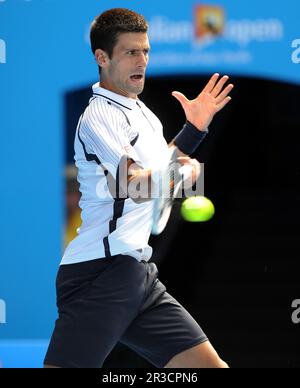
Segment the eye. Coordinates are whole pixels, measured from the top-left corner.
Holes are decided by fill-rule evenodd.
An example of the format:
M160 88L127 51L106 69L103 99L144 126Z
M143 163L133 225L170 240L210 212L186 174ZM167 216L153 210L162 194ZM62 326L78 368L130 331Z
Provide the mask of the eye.
M127 53L129 56L133 56L137 55L142 52L143 52L143 53L146 57L149 53L149 49L143 49L145 50L140 51L142 50L128 50Z

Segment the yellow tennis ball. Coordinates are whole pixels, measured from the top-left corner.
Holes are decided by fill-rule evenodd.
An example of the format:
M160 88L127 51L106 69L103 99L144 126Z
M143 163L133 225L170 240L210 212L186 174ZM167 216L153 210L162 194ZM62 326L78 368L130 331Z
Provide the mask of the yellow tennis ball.
M184 200L181 207L181 213L183 217L186 221L193 222L204 222L209 220L214 216L215 210L213 203L207 198L203 196L193 196L195 197L190 197Z

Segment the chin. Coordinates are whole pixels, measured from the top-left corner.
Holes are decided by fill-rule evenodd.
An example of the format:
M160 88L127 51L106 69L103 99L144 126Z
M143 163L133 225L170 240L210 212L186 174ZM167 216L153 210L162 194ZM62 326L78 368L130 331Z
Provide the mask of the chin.
M138 95L142 93L144 89L144 84L142 87L138 88L135 90L135 94Z
M132 85L128 86L127 91L130 95L136 95L136 96L142 93L144 89L144 84L138 86L134 86Z

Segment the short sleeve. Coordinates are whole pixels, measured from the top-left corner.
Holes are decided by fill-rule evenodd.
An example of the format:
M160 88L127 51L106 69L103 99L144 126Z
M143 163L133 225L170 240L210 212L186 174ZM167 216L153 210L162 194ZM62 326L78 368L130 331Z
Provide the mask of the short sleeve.
M107 101L96 98L89 106L85 112L82 121L80 130L81 132L81 136L95 155L96 155L100 162L111 174L115 178L117 173L118 167L121 161L125 157L131 158L138 163L138 158L135 151L131 145L131 138L134 134L128 123L124 114L121 110L112 105L107 104Z

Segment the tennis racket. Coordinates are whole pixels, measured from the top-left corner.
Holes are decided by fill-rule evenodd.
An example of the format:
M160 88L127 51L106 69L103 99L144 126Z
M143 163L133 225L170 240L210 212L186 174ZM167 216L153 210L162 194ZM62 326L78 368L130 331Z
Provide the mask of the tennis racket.
M180 189L182 181L182 174L180 164L177 159L177 147L173 147L169 149L170 153L166 163L160 171L158 178L156 194L154 199L153 208L152 230L152 234L157 235L161 233L165 228L169 219L171 212L173 203Z

